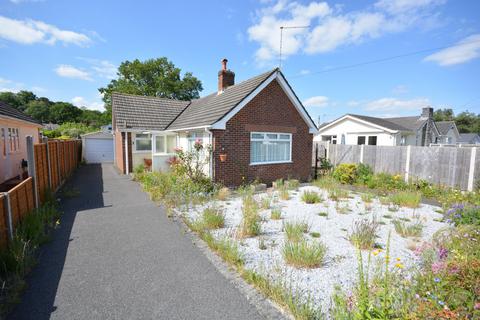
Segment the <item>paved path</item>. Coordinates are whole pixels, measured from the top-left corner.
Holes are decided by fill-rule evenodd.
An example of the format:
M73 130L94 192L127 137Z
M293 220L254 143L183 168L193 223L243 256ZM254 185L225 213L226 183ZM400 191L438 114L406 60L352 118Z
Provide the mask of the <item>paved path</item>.
M111 165L87 165L78 170L68 183L80 191L80 196L63 200L61 206L64 212L60 228L55 231L53 241L43 247L39 262L28 280L28 288L20 303L10 315L10 319L205 319L262 319L256 308L225 278L218 271L182 231L179 225L168 220L164 212L152 203L137 184L118 174Z

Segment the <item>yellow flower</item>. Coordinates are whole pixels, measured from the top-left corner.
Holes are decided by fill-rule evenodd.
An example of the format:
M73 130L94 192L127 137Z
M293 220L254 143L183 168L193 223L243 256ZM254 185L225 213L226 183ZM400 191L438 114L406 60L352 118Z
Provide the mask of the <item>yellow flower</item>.
M60 220L56 220L55 224L58 226L59 224L60 226Z
M395 266L396 267L400 269L403 269L404 267L405 266L401 263L396 263Z
M379 250L375 250L374 252L373 250L373 255L376 256L379 254Z
M401 258L398 258L397 256L396 261L401 261Z

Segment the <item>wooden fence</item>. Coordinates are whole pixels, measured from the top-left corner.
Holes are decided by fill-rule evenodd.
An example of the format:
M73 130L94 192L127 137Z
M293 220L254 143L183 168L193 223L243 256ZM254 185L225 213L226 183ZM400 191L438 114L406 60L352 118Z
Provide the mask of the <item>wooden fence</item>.
M46 140L42 143L33 145L31 138L27 138L28 164L29 177L7 192L0 194L0 249L5 248L8 244L8 240L12 238L15 229L19 222L36 207L42 204L46 199L48 192L55 192L78 165L81 159L81 142L77 140L61 141L50 141Z
M325 157L334 165L342 163L363 163L369 165L376 174L382 172L402 175L406 181L420 179L436 184L472 191L480 182L480 147L447 147L391 146L347 145L315 142L314 147L314 154L318 153L318 158ZM316 160L314 156L314 165Z

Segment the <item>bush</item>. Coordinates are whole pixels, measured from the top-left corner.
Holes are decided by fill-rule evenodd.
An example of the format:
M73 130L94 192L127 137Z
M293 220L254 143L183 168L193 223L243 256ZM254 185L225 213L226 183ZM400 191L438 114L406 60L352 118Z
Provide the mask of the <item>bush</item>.
M368 165L361 163L357 165L357 178L356 182L362 184L366 184L373 179L373 172L372 168Z
M355 183L358 177L357 169L357 165L355 164L351 164L345 163L343 164L339 164L334 170L332 176L341 183L344 184L351 184Z
M284 246L283 251L283 256L287 264L297 267L304 268L313 268L321 266L324 262L325 257L327 249L325 245L321 242L315 242L309 243L304 239L300 241L287 241Z
M480 226L480 206L466 206L462 204L453 205L445 214L444 219L445 221L452 224L456 226L463 225L469 225Z
M376 219L369 220L363 219L365 220L357 220L354 224L351 232L349 236L349 240L359 249L370 249L374 247L378 231L380 226Z
M302 201L303 201L308 204L312 204L321 202L322 200L320 196L317 192L311 191L304 191L301 197Z

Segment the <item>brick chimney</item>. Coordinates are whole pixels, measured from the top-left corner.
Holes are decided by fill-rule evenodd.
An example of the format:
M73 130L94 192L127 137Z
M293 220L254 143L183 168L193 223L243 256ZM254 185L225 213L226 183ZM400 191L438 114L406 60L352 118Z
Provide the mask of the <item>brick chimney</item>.
M227 64L228 60L225 58L221 61L222 65L222 69L218 72L218 94L220 94L228 87L234 85L234 83L235 73L227 68Z

